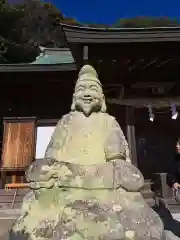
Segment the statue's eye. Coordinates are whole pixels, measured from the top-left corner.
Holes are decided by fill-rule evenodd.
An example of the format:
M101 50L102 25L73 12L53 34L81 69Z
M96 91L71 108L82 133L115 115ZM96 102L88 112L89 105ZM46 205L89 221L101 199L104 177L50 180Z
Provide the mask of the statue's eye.
M77 90L77 92L82 91L84 91L85 88L83 87L79 87Z
M94 91L98 91L97 87L93 85L89 87L91 88L90 89Z
M91 88L92 91L97 92L98 92L97 88Z
M77 89L77 91L83 91L85 88L85 86L79 86Z

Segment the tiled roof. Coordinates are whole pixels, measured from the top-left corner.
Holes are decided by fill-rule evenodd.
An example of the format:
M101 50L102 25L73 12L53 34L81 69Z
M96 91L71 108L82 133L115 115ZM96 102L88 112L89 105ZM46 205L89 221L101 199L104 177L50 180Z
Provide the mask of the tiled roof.
M46 48L40 47L41 52L39 56L37 57L35 61L30 64L60 64L73 63L75 62L72 55L70 50L67 48Z

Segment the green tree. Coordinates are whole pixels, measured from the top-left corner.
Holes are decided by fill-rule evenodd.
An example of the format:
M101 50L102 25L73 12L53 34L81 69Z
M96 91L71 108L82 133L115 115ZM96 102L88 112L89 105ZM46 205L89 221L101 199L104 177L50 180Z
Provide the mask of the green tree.
M117 23L112 26L116 27L131 28L148 27L166 27L179 26L180 24L180 23L177 19L173 19L165 17L136 17L134 18L128 18L120 19Z
M64 17L60 10L58 9L50 3L43 2L42 0L27 0L20 4L8 4L7 0L0 0L0 63L15 63L30 62L34 61L36 56L39 54L39 50L38 46L41 45L47 47L61 47L66 46L66 42L64 36L60 23L61 22L68 24L77 25L81 25L76 20L72 18L68 18Z
M21 62L22 60L27 61L27 58L31 58L31 55L36 55L34 49L29 45L27 41L23 41L20 24L21 19L24 15L24 9L22 5L9 5L7 1L3 0L0 0L0 63L4 63Z
M76 19L68 17L63 17L63 19L61 19L61 23L67 24L70 25L80 26L84 25L76 20Z
M51 4L38 0L27 0L24 6L24 15L21 21L22 36L25 41L29 41L29 43L36 45L41 45L45 46L49 44L51 44L54 46L62 46L64 45L63 36L60 25L60 22L63 18L62 13Z

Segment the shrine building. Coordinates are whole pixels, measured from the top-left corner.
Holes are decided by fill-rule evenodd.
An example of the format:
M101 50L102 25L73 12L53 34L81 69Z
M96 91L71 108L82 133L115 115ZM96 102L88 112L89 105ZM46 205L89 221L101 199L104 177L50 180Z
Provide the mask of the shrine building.
M8 182L24 182L24 171L34 159L42 158L52 132L59 119L70 110L75 83L79 69L85 64L90 64L96 69L103 86L109 113L116 117L128 141L130 149L132 162L142 171L146 179L150 179L154 173L163 173L168 171L173 164L176 138L180 136L180 120L178 116L178 110L180 106L180 27L117 29L94 28L74 26L62 24L62 29L67 45L63 48L41 48L41 53L32 64L12 64L0 65L0 113L1 117L0 128L0 147L1 157L0 161L2 186Z

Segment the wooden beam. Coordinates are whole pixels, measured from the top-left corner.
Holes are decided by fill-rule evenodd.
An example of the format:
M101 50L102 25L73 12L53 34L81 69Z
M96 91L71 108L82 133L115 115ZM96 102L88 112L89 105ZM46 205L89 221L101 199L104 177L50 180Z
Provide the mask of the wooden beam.
M72 55L75 61L77 69L77 71L79 71L83 64L83 59L84 55L82 54L84 54L83 50L83 46L82 46L78 44L70 44L72 43L69 44L72 54Z
M44 119L37 119L36 123L36 127L41 126L56 126L59 120L60 119L51 119L45 118L47 119L42 118Z
M34 121L32 122L36 121L36 117L4 117L3 120L4 122L9 123L22 123L31 122Z
M108 98L107 101L110 104L114 104L138 108L147 108L149 104L154 108L170 108L170 103L171 101L175 103L177 107L180 107L180 97L178 97L176 98L141 98L122 99L118 99Z
M151 44L151 48L147 43L136 44L136 43L126 43L122 44L93 44L89 45L89 56L90 58L99 60L100 59L113 59L120 60L125 59L125 58L130 60L141 59L153 60L157 58L160 59L164 59L164 60L172 58L173 59L178 59L178 55L180 51L180 46L175 44L171 49L171 47L170 43L157 43Z
M136 69L142 65L145 61L146 60L142 58L142 59L137 60L137 62L131 66L129 66L129 71L135 70Z
M177 83L175 82L170 81L172 82L155 81L157 82L153 81L149 82L145 81L147 82L137 82L131 85L132 88L137 89L141 89L156 88L160 88L162 87L169 90Z
M150 62L146 64L142 69L143 70L148 68L151 67L151 66L156 64L157 63L157 59L153 59L155 60L148 61Z
M162 61L158 64L156 64L156 68L158 68L162 67L171 61L173 59L168 59L163 61Z

